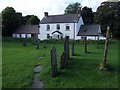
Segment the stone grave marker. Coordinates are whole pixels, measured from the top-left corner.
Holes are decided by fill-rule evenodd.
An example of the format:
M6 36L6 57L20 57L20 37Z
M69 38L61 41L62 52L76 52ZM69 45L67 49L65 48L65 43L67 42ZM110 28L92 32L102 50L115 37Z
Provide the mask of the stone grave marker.
M69 37L67 35L64 42L64 50L66 63L68 63L68 60L70 56L68 55L70 55L69 52Z
M43 45L43 47L46 48L46 42L44 40Z
M63 52L61 56L60 67L60 69L64 69L66 65L65 57L65 53Z
M23 46L26 47L27 46L26 41L27 40L23 40Z
M56 77L57 75L58 70L57 69L57 62L56 49L54 46L53 49L52 47L50 54L51 52L51 65L52 73L51 71L52 77Z
M37 41L36 44L36 49L39 49L39 41Z

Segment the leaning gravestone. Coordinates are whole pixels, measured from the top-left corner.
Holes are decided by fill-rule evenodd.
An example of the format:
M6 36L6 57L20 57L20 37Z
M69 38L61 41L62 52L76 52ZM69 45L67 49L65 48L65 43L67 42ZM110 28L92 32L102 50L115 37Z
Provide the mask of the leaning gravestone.
M51 52L51 63L52 73L51 71L52 77L56 77L57 75L58 70L57 69L57 62L56 49L54 47L52 48L50 54Z
M68 55L70 55L69 52L69 37L67 35L64 42L64 46L65 58L67 64L68 62L68 60L70 56Z
M65 53L63 52L61 56L60 67L60 69L64 69L66 65L65 57Z

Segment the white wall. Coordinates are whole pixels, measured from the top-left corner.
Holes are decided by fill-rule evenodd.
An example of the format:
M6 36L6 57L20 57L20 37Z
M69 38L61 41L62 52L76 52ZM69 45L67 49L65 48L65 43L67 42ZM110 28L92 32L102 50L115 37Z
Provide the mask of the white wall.
M75 29L75 39L81 39L81 37L79 36L77 36L77 34L79 30L80 26L84 24L82 18L81 16L78 22L79 23L55 23L51 24L52 23L46 24L40 24L40 27L39 31L40 29L40 34L39 39L43 40L46 39L47 39L47 34L51 34L49 35L52 36L52 32L56 31L57 29L56 28L57 24L61 25L60 26L60 30L57 31L59 31L63 33L63 37L68 36L71 38L69 39L73 39L74 37L74 29ZM68 31L66 31L66 25L68 25L69 24L70 28L70 30ZM47 31L47 25L50 25L50 31ZM75 28L74 28L74 27L75 27Z
M25 34L21 34L21 37L24 38L27 36Z
M12 34L12 38L13 37L24 38L26 37L26 34L21 34L21 37L20 36L20 34ZM27 38L31 38L31 34L27 34Z
M40 24L40 30L39 28L40 32L40 37L38 38L42 40L47 39L47 34L51 34L49 35L52 36L52 33L55 31L57 31L56 25L57 27L57 24L61 25L60 26L60 30L58 30L59 31L63 33L63 37L68 36L69 36L70 39L73 39L74 37L74 26L75 28L75 39L81 39L81 37L79 36L77 36L77 34L81 25L84 24L82 18L83 17L81 17L78 22L79 23L60 23L47 24ZM70 30L68 32L66 29L66 25L69 25L70 26ZM50 31L47 31L47 25L50 25Z
M63 37L68 36L69 36L71 40L73 37L73 30L74 26L73 23L59 23L58 23L57 24L53 24L40 24L40 35L39 39L43 40L46 39L47 39L47 34L51 34L49 35L52 36L52 33L55 31L61 31L59 32L63 33ZM69 31L66 31L66 24L68 25L69 24L70 28ZM60 26L60 30L57 30L56 26L58 26L56 25L59 24ZM47 25L50 25L50 31L47 31Z

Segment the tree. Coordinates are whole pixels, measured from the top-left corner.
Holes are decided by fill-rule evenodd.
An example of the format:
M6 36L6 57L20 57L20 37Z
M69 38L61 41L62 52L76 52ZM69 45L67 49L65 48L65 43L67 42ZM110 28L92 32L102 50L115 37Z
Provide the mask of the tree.
M82 7L80 3L76 2L76 3L71 4L67 6L65 10L65 14L69 14L80 13L81 9L81 7Z
M93 22L93 13L92 8L87 7L83 7L85 8L82 8L81 13L83 20L84 24L92 24Z
M31 25L39 24L40 21L37 16L32 15L29 19L26 24L33 24Z
M120 19L120 1L118 2L105 2L101 3L101 5L97 8L97 12L96 10L94 21L95 19L95 23L99 23L102 27L102 32L105 36L107 26L110 26L111 30L110 28L110 32L112 32L112 36L115 38L119 38L120 34L120 21L119 23Z
M107 27L106 40L105 44L104 55L102 63L100 65L100 70L105 71L109 71L109 68L106 62L107 62L107 57L108 49L109 39L111 38L110 33L110 27L108 25Z
M25 15L27 16L23 16L22 19L22 24L25 25L26 25L28 20L29 20L32 15Z
M20 23L19 22L18 15L17 15L15 10L13 9L15 8L9 7L5 8L2 12L2 20L3 18L2 25L2 35L5 36L11 36L12 34L16 29L19 25Z

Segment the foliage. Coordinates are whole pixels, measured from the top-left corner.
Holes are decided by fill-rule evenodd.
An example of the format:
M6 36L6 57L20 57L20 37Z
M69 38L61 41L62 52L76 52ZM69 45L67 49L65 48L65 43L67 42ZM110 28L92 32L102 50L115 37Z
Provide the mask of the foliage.
M2 59L3 57L2 64L3 66L2 71L3 69L2 78L3 82L2 84L3 88L30 88L31 84L32 84L32 80L34 72L33 70L36 65L40 63L42 66L43 67L41 72L40 73L40 81L41 79L43 83L45 88L116 88L119 86L115 83L118 83L118 50L117 43L110 44L109 49L110 47L108 54L108 63L110 66L111 71L110 72L106 72L104 73L99 71L98 67L103 57L104 45L105 44L100 45L100 49L96 49L96 45L94 43L92 44L88 44L88 51L90 51L90 53L84 53L84 44L76 44L75 42L75 52L76 56L70 56L70 60L68 65L67 66L64 70L60 71L59 64L60 66L60 57L63 51L64 45L63 47L63 43L61 44L52 44L48 43L47 46L47 48L43 48L42 43L40 43L40 50L36 50L36 46L31 43L29 43L28 42L27 47L23 47L21 42L3 42L3 46ZM50 50L54 45L57 50L57 58L58 68L59 74L58 72L58 77L52 78L50 72L51 74L50 59ZM43 57L42 59L38 59L37 57ZM70 53L71 51L71 43L70 45ZM74 74L73 72L74 70Z
M83 9L82 7L81 13L83 20L84 24L92 24L93 22L93 13L92 8L86 7L86 5Z
M15 10L13 9L15 8L10 7L6 7L2 12L2 20L3 18L2 25L3 25L2 30L3 30L2 33L3 36L11 36L12 34L15 30L20 24L19 21L19 17Z
M32 15L25 15L27 16L23 16L23 17L22 20L23 18L22 24L25 25L27 24L27 22Z
M28 20L26 24L30 24L33 25L37 24L38 25L40 21L37 16L32 15Z
M94 17L95 22L101 24L102 28L102 32L105 36L107 26L110 26L110 29L112 33L113 37L118 38L120 34L120 21L119 23L120 19L120 1L118 2L105 2L101 3L101 4L97 9L96 13L95 14L95 19Z
M77 3L73 3L67 6L65 10L65 14L69 14L80 13L81 9L81 7L82 7L80 3L76 2Z
M77 14L75 13L80 14L81 14L83 19L84 24L92 24L93 22L93 15L92 8L86 7L86 6L82 8L81 4L77 2L75 3L73 3L67 6L65 10L65 14Z
M14 8L10 7L6 7L2 12L2 20L3 18L2 25L2 35L5 36L11 36L14 31L19 27L17 26L29 24L31 23L32 24L39 24L40 21L37 16L32 15L22 16L22 13L18 12L15 11Z

